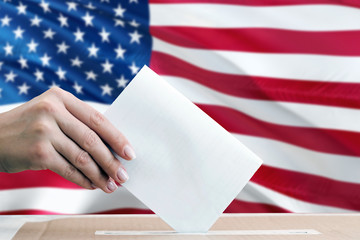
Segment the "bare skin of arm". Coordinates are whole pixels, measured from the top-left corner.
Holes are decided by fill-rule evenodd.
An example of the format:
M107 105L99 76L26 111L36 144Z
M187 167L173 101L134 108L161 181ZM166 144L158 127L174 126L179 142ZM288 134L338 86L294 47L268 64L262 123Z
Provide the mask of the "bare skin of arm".
M0 172L14 173L26 170L38 170L49 169L80 186L89 189L101 188L105 193L110 193L117 189L115 181L121 184L128 179L126 171L120 162L113 155L105 143L106 142L118 155L127 160L135 158L134 150L123 134L118 130L100 113L71 94L59 88L52 88L43 94L20 106L10 111L0 114Z

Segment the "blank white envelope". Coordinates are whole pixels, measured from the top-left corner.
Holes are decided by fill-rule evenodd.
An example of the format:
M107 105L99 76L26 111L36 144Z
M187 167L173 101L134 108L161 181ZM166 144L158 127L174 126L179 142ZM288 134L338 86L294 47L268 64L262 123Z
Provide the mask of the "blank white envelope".
M226 208L242 189L262 163L258 157L218 124L185 97L145 65L142 69L108 109L105 115L127 138L131 143L135 150L137 157L131 161L120 160L125 166L130 178L124 185L127 189L178 232L207 232Z

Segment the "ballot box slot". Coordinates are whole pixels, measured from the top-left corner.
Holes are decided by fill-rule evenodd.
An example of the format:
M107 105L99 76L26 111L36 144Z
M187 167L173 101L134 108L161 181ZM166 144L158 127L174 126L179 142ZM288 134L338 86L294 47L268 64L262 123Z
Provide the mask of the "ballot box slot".
M288 229L284 230L228 230L210 231L203 233L184 233L172 231L105 231L107 230L99 231L101 230L95 232L95 235L107 235L112 236L116 235L121 236L141 236L150 235L154 236L179 235L185 235L183 236L189 235L193 236L194 235L202 235L213 236L228 235L226 236L233 235L314 235L321 234L320 232L313 229Z

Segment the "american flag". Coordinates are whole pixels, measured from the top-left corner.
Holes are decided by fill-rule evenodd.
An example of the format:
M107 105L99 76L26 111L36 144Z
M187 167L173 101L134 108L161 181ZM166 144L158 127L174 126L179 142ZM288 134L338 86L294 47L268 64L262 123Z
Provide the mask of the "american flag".
M360 110L360 2L347 0L153 0L147 2L142 0L56 1L24 1L8 0L0 3L0 75L1 111L7 110L42 93L51 86L57 85L102 111L108 106L125 87L143 64L148 65L263 159L264 164L225 212L354 212L360 210ZM27 171L14 174L0 173L0 214L15 214L145 213L152 212L121 187L113 194L82 189L49 171Z

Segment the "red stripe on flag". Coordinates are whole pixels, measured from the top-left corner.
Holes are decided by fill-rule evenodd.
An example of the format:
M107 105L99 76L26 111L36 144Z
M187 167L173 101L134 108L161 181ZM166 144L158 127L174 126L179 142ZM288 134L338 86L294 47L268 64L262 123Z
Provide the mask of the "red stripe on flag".
M285 209L280 207L268 204L253 202L249 202L236 199L232 201L232 202L227 208L224 212L225 213L291 213L291 211Z
M122 208L118 209L115 209L104 211L92 213L95 214L154 214L154 212L149 209L145 209L129 208Z
M76 215L74 214L66 214L57 212L41 210L39 209L25 209L21 210L5 211L0 212L0 215ZM152 214L154 213L150 210L146 209L126 208L123 208L119 209L114 209L105 211L97 212L91 212L85 214ZM78 215L80 214L75 214Z
M360 31L334 31L330 32L300 31L262 28L212 28L190 27L181 27L151 26L150 31L153 36L166 42L183 47L200 49L219 50L241 51L267 53L286 53L309 54L323 54L347 56L360 56Z
M36 187L47 187L69 189L85 189L71 182L50 170L41 170L39 171L27 170L22 172L14 173L6 173L0 172L0 190L14 189L18 189ZM118 186L121 187L121 185Z
M360 96L358 93L360 90L360 84L354 83L325 82L313 81L304 81L285 79L280 79L264 77L248 76L220 73L206 70L193 65L175 57L159 52L153 51L150 63L151 69L161 75L173 76L185 78L196 82L220 92L238 97L253 99L266 100L284 101L288 102L305 103L354 108L360 108Z
M314 4L329 4L349 6L358 7L360 6L360 2L352 0L149 0L149 4L169 4L194 3L224 4L240 5L249 6L279 6L293 5Z
M65 179L59 175L49 170L45 170L37 171L28 170L23 172L13 173L0 173L0 190L13 189L25 188L38 187L51 187L71 189L84 189L79 186Z
M226 107L212 105L198 104L196 105L221 125L229 132L272 139L280 141L316 151L328 153L352 156L360 156L360 150L359 146L360 138L360 133L347 131L328 129L288 126L270 123L254 118L239 111Z
M298 172L262 165L252 178L251 181L258 184L291 197L312 203L336 207L353 210L360 211L360 184L339 181L323 177L305 173Z

